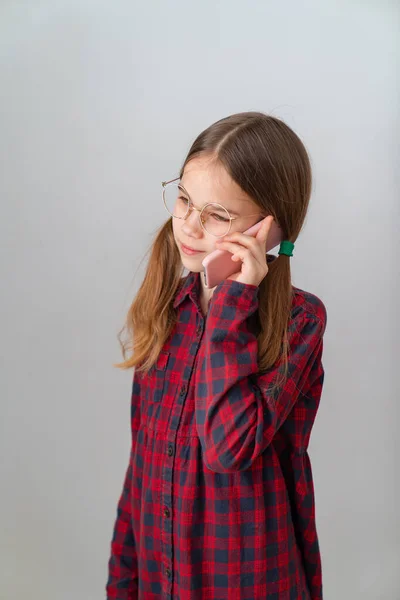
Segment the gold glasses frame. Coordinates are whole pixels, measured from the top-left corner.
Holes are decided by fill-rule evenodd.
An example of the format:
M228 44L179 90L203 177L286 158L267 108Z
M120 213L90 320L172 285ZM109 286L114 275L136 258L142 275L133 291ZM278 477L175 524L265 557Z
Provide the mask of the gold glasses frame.
M261 213L257 213L249 215L240 216L236 217L232 217L227 209L223 205L214 202L205 204L201 209L196 208L193 203L187 191L182 184L177 187L182 189L187 196L188 200L188 208L187 212L183 217L179 217L171 214L167 206L165 195L165 190L168 185L180 180L180 176L171 180L161 182L162 186L162 196L164 205L168 213L174 218L186 220L187 217L191 210L196 210L199 214L199 220L202 227L204 231L208 234L218 238L223 237L229 234L232 225L232 221L242 218L245 218L257 216L264 218L264 215ZM210 232L205 228L202 217L203 210L210 205L212 206L215 205L220 207L228 213L229 219L229 224L228 231L222 235L216 235Z

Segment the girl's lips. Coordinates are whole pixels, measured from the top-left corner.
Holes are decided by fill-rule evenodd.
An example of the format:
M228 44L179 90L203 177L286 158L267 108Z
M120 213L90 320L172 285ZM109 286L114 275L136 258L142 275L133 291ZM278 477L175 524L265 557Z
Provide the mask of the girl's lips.
M202 252L198 250L194 250L186 246L182 243L181 244L181 248L184 253L189 255L193 255L201 253Z

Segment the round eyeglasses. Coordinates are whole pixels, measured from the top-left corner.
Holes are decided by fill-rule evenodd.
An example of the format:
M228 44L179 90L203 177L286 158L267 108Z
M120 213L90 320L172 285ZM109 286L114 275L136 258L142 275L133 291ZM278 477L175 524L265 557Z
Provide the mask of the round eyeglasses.
M231 228L232 221L241 218L258 216L263 217L262 213L258 213L241 217L232 217L227 209L219 203L207 203L201 209L197 209L193 204L187 192L180 182L180 177L166 182L162 182L162 195L165 208L172 217L181 219L185 219L191 210L198 210L200 223L203 229L208 233L216 237L222 237L228 234Z

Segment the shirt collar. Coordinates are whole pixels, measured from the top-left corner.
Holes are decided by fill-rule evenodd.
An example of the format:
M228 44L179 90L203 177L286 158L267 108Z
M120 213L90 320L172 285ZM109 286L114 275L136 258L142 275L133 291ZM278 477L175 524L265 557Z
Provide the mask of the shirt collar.
M182 278L182 282L180 287L175 297L173 304L174 308L178 307L185 298L189 295L193 298L194 295L199 296L200 286L200 273L190 271L186 277Z

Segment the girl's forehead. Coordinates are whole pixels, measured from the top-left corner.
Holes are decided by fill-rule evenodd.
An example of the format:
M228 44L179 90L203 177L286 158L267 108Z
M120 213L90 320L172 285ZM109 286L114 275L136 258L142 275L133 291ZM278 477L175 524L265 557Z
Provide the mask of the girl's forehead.
M219 188L223 189L232 186L234 183L225 168L221 165L198 159L194 159L186 165L182 178L182 183L189 182L195 185L205 185L211 187Z
M183 186L194 202L200 201L206 196L212 195L215 202L228 203L232 206L235 204L235 209L239 206L243 207L243 203L247 203L252 204L253 202L234 180L222 165L217 163L211 163L209 160L193 159L185 167L181 180Z

